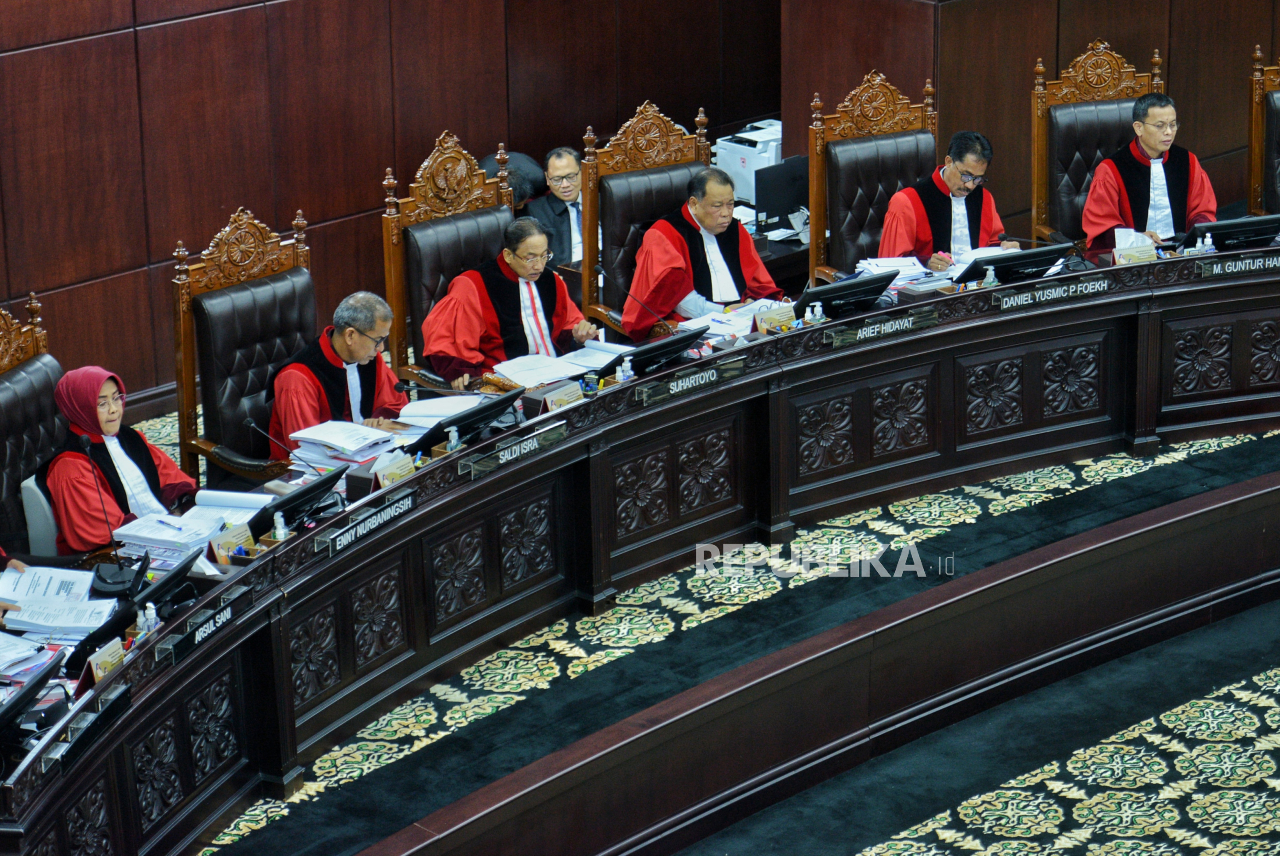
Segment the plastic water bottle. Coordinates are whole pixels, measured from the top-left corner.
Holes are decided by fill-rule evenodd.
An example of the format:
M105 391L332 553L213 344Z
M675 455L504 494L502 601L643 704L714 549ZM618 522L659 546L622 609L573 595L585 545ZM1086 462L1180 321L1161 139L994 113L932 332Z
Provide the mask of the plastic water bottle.
M634 379L635 375L632 366L630 357L624 357L622 364L618 370L618 380L621 382L626 382Z

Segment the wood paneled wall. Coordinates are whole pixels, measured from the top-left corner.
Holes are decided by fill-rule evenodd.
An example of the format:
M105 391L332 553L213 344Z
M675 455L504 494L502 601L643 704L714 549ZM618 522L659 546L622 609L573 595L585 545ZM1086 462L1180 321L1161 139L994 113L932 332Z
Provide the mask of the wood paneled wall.
M584 5L563 0L466 0L56 0L0 0L0 300L16 304L29 290L40 293L52 351L67 368L96 362L120 371L131 394L131 418L171 408L173 369L171 254L178 239L198 253L242 204L276 229L287 230L297 208L306 215L321 320L351 290L383 291L380 225L382 172L393 165L402 191L442 130L453 130L478 158L502 143L538 158L553 145L578 145L588 123L605 139L647 98L690 128L698 106L707 109L714 135L734 130L752 119L780 115L780 0L618 0Z
M1149 71L1152 50L1160 49L1167 92L1177 101L1183 129L1178 141L1198 154L1214 184L1220 206L1243 201L1246 194L1247 80L1253 44L1261 44L1266 57L1276 57L1273 33L1280 31L1280 0L1135 0L1126 4L1100 0L913 0L782 0L782 101L785 155L804 153L812 92L821 91L827 112L872 69L879 69L913 101L919 99L925 77L934 78L941 145L958 129L980 130L991 138L995 152L992 188L1009 234L1030 235L1030 97L1035 59L1042 58L1052 78L1095 38L1103 38L1142 71Z

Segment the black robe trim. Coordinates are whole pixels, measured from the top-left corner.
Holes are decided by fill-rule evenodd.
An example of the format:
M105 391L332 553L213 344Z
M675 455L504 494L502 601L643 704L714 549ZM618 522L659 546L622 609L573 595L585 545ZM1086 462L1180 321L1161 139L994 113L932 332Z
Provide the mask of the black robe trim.
M335 365L329 360L318 338L311 342L294 356L276 369L268 379L267 388L268 401L274 397L274 383L276 376L288 366L298 364L308 369L318 381L324 391L330 407L330 418L335 421L345 420L348 404L347 374L344 367ZM382 359L380 355L357 368L361 392L361 414L352 414L352 421L359 422L372 417L376 395L377 369L376 359Z
M477 269L483 281L491 304L498 320L506 360L530 354L529 345L522 318L519 285L505 274L495 258L484 263ZM548 266L533 284L539 296L548 339L556 353L562 351L556 342L554 317L557 306L558 288L554 271Z
M158 472L144 439L136 430L122 425L117 435L122 449L141 471L152 494L158 501L162 494ZM124 514L136 513L130 508L125 488L105 443L91 443L88 458L103 474L117 505ZM48 473L54 463L64 455L85 455L80 434L73 430L68 429L66 438L60 451L37 471L37 484L52 506L53 500L47 481Z
M1135 231L1146 232L1150 201L1151 169L1149 163L1143 163L1133 154L1131 145L1127 145L1107 158L1115 164L1127 196ZM1190 171L1190 156L1189 151L1174 144L1169 151L1169 155L1163 166L1175 231L1184 233L1187 229L1187 207Z
M913 186L920 199L931 229L934 253L944 252L952 254L951 239L952 226L951 195L940 191L932 173ZM982 212L985 201L985 189L979 185L965 198L970 242L971 246L961 251L965 251L977 248L981 235Z
M700 228L690 223L683 214L684 208L663 218L685 241L688 251L694 288L696 292L706 299L714 302L711 273L705 247ZM741 264L740 247L741 228L735 219L726 230L715 238L741 300L746 294L746 284Z

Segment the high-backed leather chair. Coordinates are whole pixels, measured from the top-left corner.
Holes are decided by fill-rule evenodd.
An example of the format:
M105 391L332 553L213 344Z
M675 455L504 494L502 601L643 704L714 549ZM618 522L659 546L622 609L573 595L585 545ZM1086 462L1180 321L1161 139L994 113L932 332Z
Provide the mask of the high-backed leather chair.
M181 468L198 478L198 456L208 459L207 480L211 487L228 481L231 475L251 482L282 476L289 462L271 460L269 440L244 424L249 417L265 432L272 416L267 383L272 373L317 335L316 308L301 210L293 221L294 237L286 241L241 207L192 265L181 241L174 254L178 262L175 289L176 365ZM203 437L197 427L196 369L201 380L199 401L203 407Z
M597 149L593 129L589 126L584 137L584 155L582 160L583 314L622 333L621 313L635 268L635 258L645 232L653 222L674 210L687 200L687 182L696 172L710 165L711 151L706 132L708 120L702 108L698 111L693 135L686 133L647 100L602 149ZM594 269L600 263L606 275L603 290Z
M1280 65L1264 67L1260 45L1255 45L1250 85L1251 98L1249 127L1250 213L1257 215L1280 213Z
M860 259L877 256L884 220L891 197L900 190L918 182L935 168L937 122L931 80L925 82L923 103L914 105L880 73L873 70L837 107L835 114L823 115L818 92L811 103L813 121L809 129L810 280L831 279L837 270L852 271Z
M1062 72L1061 80L1045 82L1043 60L1037 60L1032 98L1032 219L1035 239L1048 239L1053 232L1060 232L1072 241L1083 242L1082 214L1096 165L1132 139L1132 109L1135 100L1142 95L1165 90L1160 75L1161 60L1158 49L1154 53L1152 74L1140 74L1104 41L1096 40Z
M57 360L48 353L47 333L40 327L41 305L31 293L26 305L29 321L22 324L0 308L0 440L3 444L3 460L0 464L0 545L8 552L29 553L27 518L21 498L21 485L32 477L41 466L50 460L65 438L66 420L59 413L54 402L54 388L64 373Z
M498 145L496 177L490 179L452 133L446 131L437 139L434 149L418 169L407 198L396 198L396 181L390 168L383 182L387 207L383 217L384 264L387 300L395 316L389 346L392 366L403 378L447 387L443 380L433 373L422 356L422 324L432 307L447 294L448 284L458 275L496 257L501 250L504 230L512 221L512 198L507 176L505 145ZM410 342L417 365L412 365L408 352Z

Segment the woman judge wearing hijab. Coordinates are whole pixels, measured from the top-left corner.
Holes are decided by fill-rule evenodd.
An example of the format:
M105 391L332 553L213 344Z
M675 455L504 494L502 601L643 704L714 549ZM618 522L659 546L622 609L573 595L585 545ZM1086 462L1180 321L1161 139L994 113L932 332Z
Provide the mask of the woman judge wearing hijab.
M125 523L147 514L165 514L185 496L196 493L197 485L166 454L149 443L141 433L122 424L126 390L119 377L96 365L69 371L56 385L54 396L57 407L70 423L63 449L41 470L37 480L51 502L58 528L57 546L60 555L91 551L112 543L112 532Z

